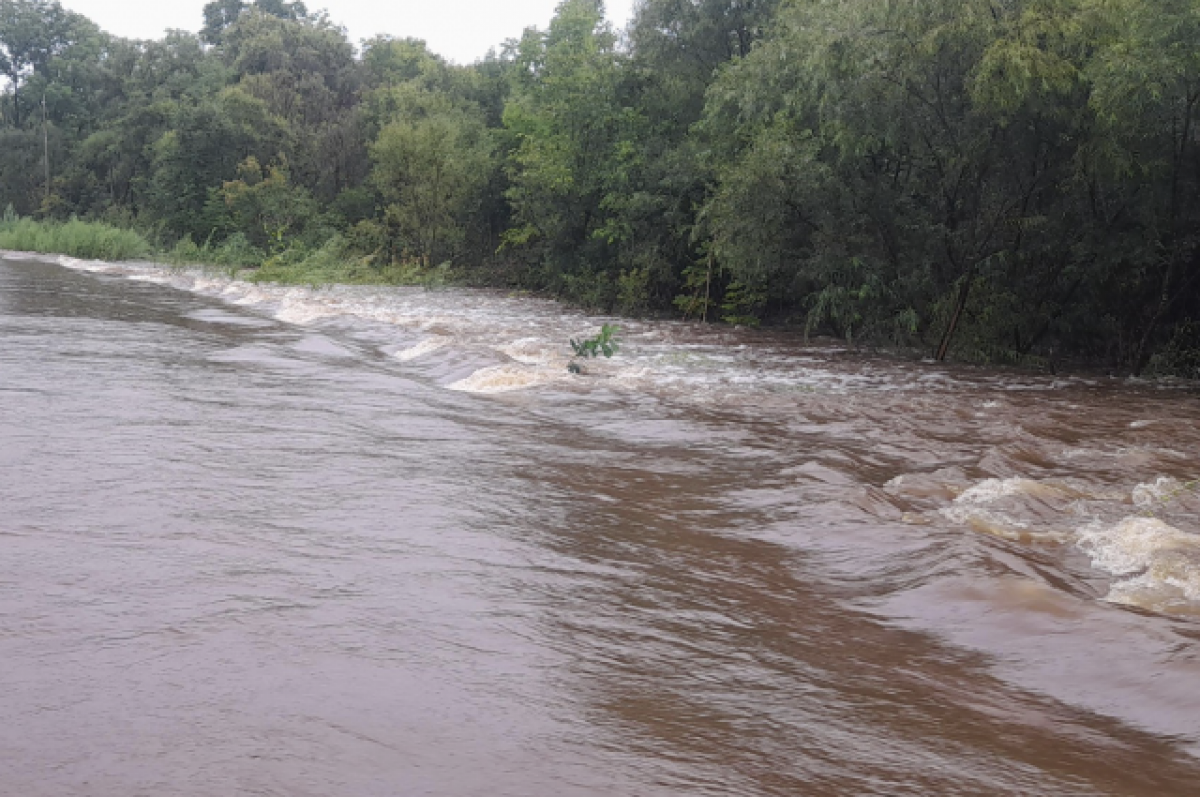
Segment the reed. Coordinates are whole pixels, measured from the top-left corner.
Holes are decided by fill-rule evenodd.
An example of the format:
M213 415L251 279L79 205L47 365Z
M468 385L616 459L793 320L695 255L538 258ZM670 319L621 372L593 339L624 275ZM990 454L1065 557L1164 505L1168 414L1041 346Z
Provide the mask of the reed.
M145 257L151 250L149 243L136 231L118 228L104 223L83 221L73 218L66 222L42 221L17 217L9 212L0 218L0 249L34 252L46 254L62 254L84 259L119 261Z

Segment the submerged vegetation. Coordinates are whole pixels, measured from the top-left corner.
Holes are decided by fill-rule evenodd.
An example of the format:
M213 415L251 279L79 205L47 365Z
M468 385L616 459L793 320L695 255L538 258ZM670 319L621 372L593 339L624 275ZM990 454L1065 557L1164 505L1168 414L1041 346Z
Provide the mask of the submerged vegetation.
M571 338L569 342L574 355L567 367L570 372L576 374L582 373L582 367L574 360L600 357L611 358L620 350L619 336L620 327L605 323L595 336L578 340Z
M176 31L158 41L120 40L50 0L0 0L0 202L23 216L0 225L0 247L62 251L86 257L126 258L160 249L172 264L201 263L279 282L466 282L548 292L608 312L660 312L738 324L780 323L857 342L922 348L939 358L1033 364L1071 355L1138 372L1196 376L1200 364L1200 0L644 0L620 36L597 0L562 0L547 30L532 29L471 66L448 63L418 40L379 36L354 46L328 16L284 0L215 0L206 7L199 36Z
M578 340L570 338L570 344L575 356L585 358L602 356L606 358L611 358L619 350L620 346L617 336L619 332L619 327L605 323L599 333L591 338Z

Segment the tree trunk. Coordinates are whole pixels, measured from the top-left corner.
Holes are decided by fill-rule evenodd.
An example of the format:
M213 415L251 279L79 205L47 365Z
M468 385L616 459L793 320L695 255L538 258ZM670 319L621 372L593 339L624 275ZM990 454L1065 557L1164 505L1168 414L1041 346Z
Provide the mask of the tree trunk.
M1149 361L1149 343L1164 313L1167 304L1164 297L1155 313L1148 322L1139 340L1133 359L1133 376L1140 376Z
M711 282L713 263L713 253L710 247L705 290L705 295L702 313L702 323L707 323L707 316L710 300Z
M938 362L944 361L969 297L970 289L973 278L973 272L968 272L964 277L952 316L938 348L935 358Z

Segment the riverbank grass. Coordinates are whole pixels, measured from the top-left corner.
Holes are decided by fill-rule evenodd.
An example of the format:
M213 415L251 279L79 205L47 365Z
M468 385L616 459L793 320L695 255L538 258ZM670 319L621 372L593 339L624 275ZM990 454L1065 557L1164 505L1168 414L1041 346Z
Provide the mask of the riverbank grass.
M143 235L134 230L116 227L106 223L72 219L66 222L37 220L17 216L9 210L0 217L0 250L61 254L83 259L113 261L156 258L177 269L194 268L219 272L248 281L292 285L325 286L337 284L441 287L454 282L448 266L425 268L410 264L377 264L353 250L340 235L335 235L319 247L312 249L296 245L270 255L255 247L239 232L219 243L198 245L186 238L168 250L156 250Z
M118 261L148 256L152 248L145 238L135 231L119 228L100 222L87 222L75 219L64 222L42 221L18 217L7 211L0 219L0 249L48 254L62 254L83 259Z
M268 254L255 247L241 234L235 234L219 244L198 245L185 238L162 257L171 267L221 271L232 277L254 282L318 287L339 284L441 287L455 282L448 265L432 268L424 268L414 264L378 264L375 259L354 250L341 235L334 235L315 249L296 244L273 254Z

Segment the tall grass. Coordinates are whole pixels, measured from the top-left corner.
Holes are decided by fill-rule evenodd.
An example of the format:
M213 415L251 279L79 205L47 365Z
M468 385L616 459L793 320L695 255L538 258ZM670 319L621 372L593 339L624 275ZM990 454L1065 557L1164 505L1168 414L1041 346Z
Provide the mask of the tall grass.
M0 249L53 254L63 254L84 259L105 260L127 260L146 256L151 250L149 243L139 233L98 222L87 222L75 219L65 222L41 221L17 217L7 211L0 219Z
M376 265L352 248L342 236L335 234L318 247L310 248L297 244L281 252L269 255L256 247L242 234L235 234L218 244L196 245L189 237L179 241L172 249L157 252L140 233L101 222L87 222L74 219L67 222L40 221L18 217L8 209L0 218L0 249L66 255L86 259L119 261L156 255L173 267L218 271L254 281L296 285L367 284L442 286L454 281L448 266L422 268L412 264Z

